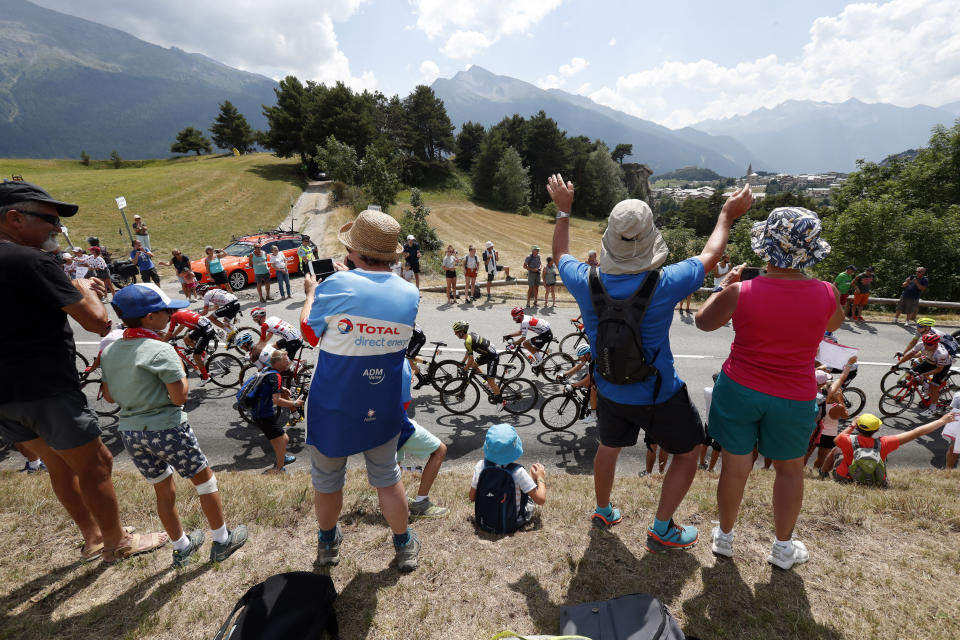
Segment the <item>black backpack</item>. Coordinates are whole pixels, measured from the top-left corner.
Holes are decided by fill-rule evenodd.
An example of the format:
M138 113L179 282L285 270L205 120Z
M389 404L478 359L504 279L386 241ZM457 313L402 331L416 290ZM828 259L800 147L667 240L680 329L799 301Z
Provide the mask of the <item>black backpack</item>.
M631 594L600 602L592 602L564 608L562 612L562 634L585 636L594 640L682 640L686 638L679 625L662 603L654 597L646 594Z
M520 504L516 504L516 485L511 472L520 465L513 463L503 466L486 460L478 480L475 503L475 517L477 525L485 531L501 534L512 533L526 523L519 518L525 511L530 496L522 494Z
M333 603L337 595L331 577L301 571L274 575L249 589L240 599L213 640L288 640L294 638L308 640L319 640L325 638L338 639L339 630ZM231 622L239 610L236 621L231 628Z
M641 325L660 277L660 269L648 272L641 285L628 299L616 300L609 296L600 278L596 267L590 267L589 285L592 304L598 317L595 372L607 381L619 385L632 384L646 380L655 375L657 379L657 393L661 380L660 373L653 364L657 356L648 359L644 352L641 336Z

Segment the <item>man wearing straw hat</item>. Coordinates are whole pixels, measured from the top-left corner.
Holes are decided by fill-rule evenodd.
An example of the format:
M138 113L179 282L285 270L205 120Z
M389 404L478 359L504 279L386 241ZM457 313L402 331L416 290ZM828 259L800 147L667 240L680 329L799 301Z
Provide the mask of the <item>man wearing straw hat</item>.
M689 548L698 541L697 527L677 525L672 518L696 475L698 449L706 434L698 413L674 367L668 334L675 304L702 286L705 272L712 271L726 247L730 225L748 210L753 200L749 187L737 191L724 205L714 229L701 254L675 264L664 266L669 250L654 223L651 208L641 200L624 200L613 207L602 240L598 268L579 262L569 253L569 214L574 200L574 186L557 175L549 177L547 189L558 209L552 249L566 287L578 302L595 362L599 353L597 341L599 318L592 301L590 278L594 271L607 296L617 300L627 299L640 289L648 276L654 279L640 335L645 356L657 373L627 384L605 378L598 367L595 379L598 391L597 416L600 442L594 462L594 478L597 506L590 518L595 526L613 526L622 520L620 512L610 501L620 448L636 445L641 428L647 439L674 455L666 474L652 525L648 528L646 547L650 552Z
M399 570L415 570L421 543L408 526L408 505L396 457L403 415L401 392L405 350L413 331L420 296L416 287L395 275L389 267L404 251L398 242L400 227L395 219L380 211L367 210L340 229L339 238L346 248L346 264L336 264L337 271L319 284L311 274L304 275L306 300L299 316L304 339L314 346L319 345L316 368L307 401L307 447L311 456L315 506L319 526L317 562L321 565L337 565L343 536L338 525L348 455L364 454L369 483L377 489L381 510L392 531Z

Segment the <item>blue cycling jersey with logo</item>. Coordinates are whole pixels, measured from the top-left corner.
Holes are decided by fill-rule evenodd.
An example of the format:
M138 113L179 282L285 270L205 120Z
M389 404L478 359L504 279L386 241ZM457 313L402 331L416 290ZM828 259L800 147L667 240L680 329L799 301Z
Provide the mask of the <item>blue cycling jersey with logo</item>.
M406 347L412 334L419 303L418 289L390 272L372 272L359 269L334 273L316 287L313 305L307 324L320 339L318 359L307 402L307 442L327 456L340 457L355 454L383 444L399 433L403 422L402 391L402 373Z

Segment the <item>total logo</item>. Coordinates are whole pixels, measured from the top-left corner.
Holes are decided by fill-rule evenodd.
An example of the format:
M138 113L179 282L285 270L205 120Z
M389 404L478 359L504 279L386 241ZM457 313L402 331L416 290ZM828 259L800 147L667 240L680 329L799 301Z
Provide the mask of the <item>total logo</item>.
M338 330L342 334L348 334L353 330L354 326L352 322L348 318L344 318L339 321L337 326Z
M372 386L378 384L384 380L384 368L368 368L364 370L362 374Z

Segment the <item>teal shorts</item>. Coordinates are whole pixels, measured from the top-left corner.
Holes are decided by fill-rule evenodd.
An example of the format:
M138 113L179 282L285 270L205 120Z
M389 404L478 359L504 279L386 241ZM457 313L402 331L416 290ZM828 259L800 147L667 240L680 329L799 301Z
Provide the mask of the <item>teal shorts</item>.
M710 409L708 432L727 451L735 455L745 455L751 453L756 445L761 455L774 460L788 460L803 457L807 451L810 437L816 426L817 405L815 398L808 401L788 400L756 391L736 383L721 372L714 387Z
M429 431L413 420L415 431L399 449L397 453L397 461L401 462L406 455L420 459L426 459L441 446L441 441Z

